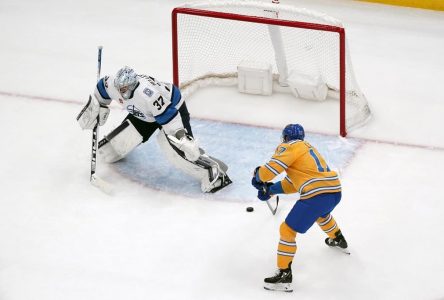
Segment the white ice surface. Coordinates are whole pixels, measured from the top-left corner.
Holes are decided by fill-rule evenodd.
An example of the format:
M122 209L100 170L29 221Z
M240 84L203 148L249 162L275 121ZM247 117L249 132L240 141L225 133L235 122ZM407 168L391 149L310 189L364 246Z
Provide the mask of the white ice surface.
M338 109L336 102L320 105L281 96L272 98L240 95L233 89L209 89L199 91L188 103L201 142L209 151L228 158L235 183L219 194L202 196L195 182L189 181L189 188L178 189L176 183L186 179L157 157L154 140L140 148L124 162L114 166L98 163L98 174L115 185L115 193L109 197L89 184L90 133L79 129L74 119L93 87L96 76L96 50L98 45L104 45L102 74L113 73L122 65L128 65L163 80L171 80L170 11L182 1L53 0L25 1L1 0L0 5L0 129L0 300L102 299L281 299L290 297L300 299L439 299L444 297L444 236L441 222L444 205L440 194L444 161L444 133L442 83L444 76L444 13L347 1L312 0L280 1L324 12L342 20L345 25L356 77L372 108L374 116L368 125L352 132L346 141L337 137ZM273 273L279 226L294 203L292 196L282 197L277 216L272 216L263 202L255 201L254 191L248 185L251 167L264 163L275 147L280 128L288 122L301 122L332 164L341 171L344 199L333 213L349 242L352 255L347 256L323 246L324 234L316 227L297 238L298 250L293 264L294 294L272 294L262 289L262 278ZM100 132L105 133L122 120L123 113L114 105L110 119ZM245 206L254 206L254 213L245 213ZM239 107L236 113L228 113L231 105ZM152 176L152 168L158 168L160 176ZM253 139L258 134L268 139ZM127 173L133 165L134 174ZM211 125L218 129L212 134Z

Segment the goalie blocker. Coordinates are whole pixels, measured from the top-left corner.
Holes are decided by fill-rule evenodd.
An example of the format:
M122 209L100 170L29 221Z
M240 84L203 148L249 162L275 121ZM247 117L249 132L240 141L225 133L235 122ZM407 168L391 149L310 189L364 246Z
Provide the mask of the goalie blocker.
M182 147L182 143L178 143L178 138L166 135L162 129L158 134L157 139L161 149L166 156L169 162L179 169L193 177L201 181L201 191L213 193L228 185L232 182L226 173L228 167L221 161L207 155L200 149L201 154L198 158L190 160L190 155L182 150L187 150L187 147ZM115 162L123 158L139 145L143 142L143 138L132 123L127 119L99 142L99 152L101 156L106 162L111 163Z

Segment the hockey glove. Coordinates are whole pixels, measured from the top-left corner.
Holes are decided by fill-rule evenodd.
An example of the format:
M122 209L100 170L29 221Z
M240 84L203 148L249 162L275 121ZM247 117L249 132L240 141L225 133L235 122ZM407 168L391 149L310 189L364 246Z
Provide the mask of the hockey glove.
M259 180L258 179L257 172L258 172L260 167L256 167L255 171L254 172L253 177L251 181L251 183L257 190L261 190L263 188L264 184L265 183Z
M262 189L260 189L259 188L257 197L262 201L266 201L270 199L271 198L270 187L274 184L270 182L266 182L265 184L264 182Z
M108 107L99 103L98 100L90 95L87 103L77 117L77 121L82 129L92 129L96 126L97 122L97 117L99 120L99 126L104 125L107 120L110 111Z

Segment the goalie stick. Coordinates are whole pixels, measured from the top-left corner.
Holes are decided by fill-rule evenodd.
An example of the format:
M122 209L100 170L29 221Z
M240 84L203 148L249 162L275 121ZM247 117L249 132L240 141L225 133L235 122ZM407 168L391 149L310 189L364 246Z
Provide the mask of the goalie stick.
M92 131L92 142L91 163L90 182L92 185L97 187L104 192L108 194L112 192L110 185L105 181L97 176L96 177L96 172L97 150L98 146L99 124L99 114L97 117L97 122ZM103 46L98 46L98 55L97 78L98 82L100 78L102 53Z

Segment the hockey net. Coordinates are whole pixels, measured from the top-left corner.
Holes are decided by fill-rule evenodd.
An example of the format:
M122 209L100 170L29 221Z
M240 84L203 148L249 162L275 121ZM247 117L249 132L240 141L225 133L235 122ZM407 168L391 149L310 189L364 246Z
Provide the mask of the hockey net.
M328 97L339 99L340 103L340 135L345 137L348 131L365 123L371 114L367 100L357 84L345 38L345 31L340 21L321 13L286 5L253 1L231 0L189 3L174 9L172 14L174 83L179 86L185 96L189 96L194 90L207 85L236 85L238 78L238 66L241 61L254 61L271 65L274 82L273 91L288 91L288 79L291 73L308 74L313 78L319 78L328 88Z

